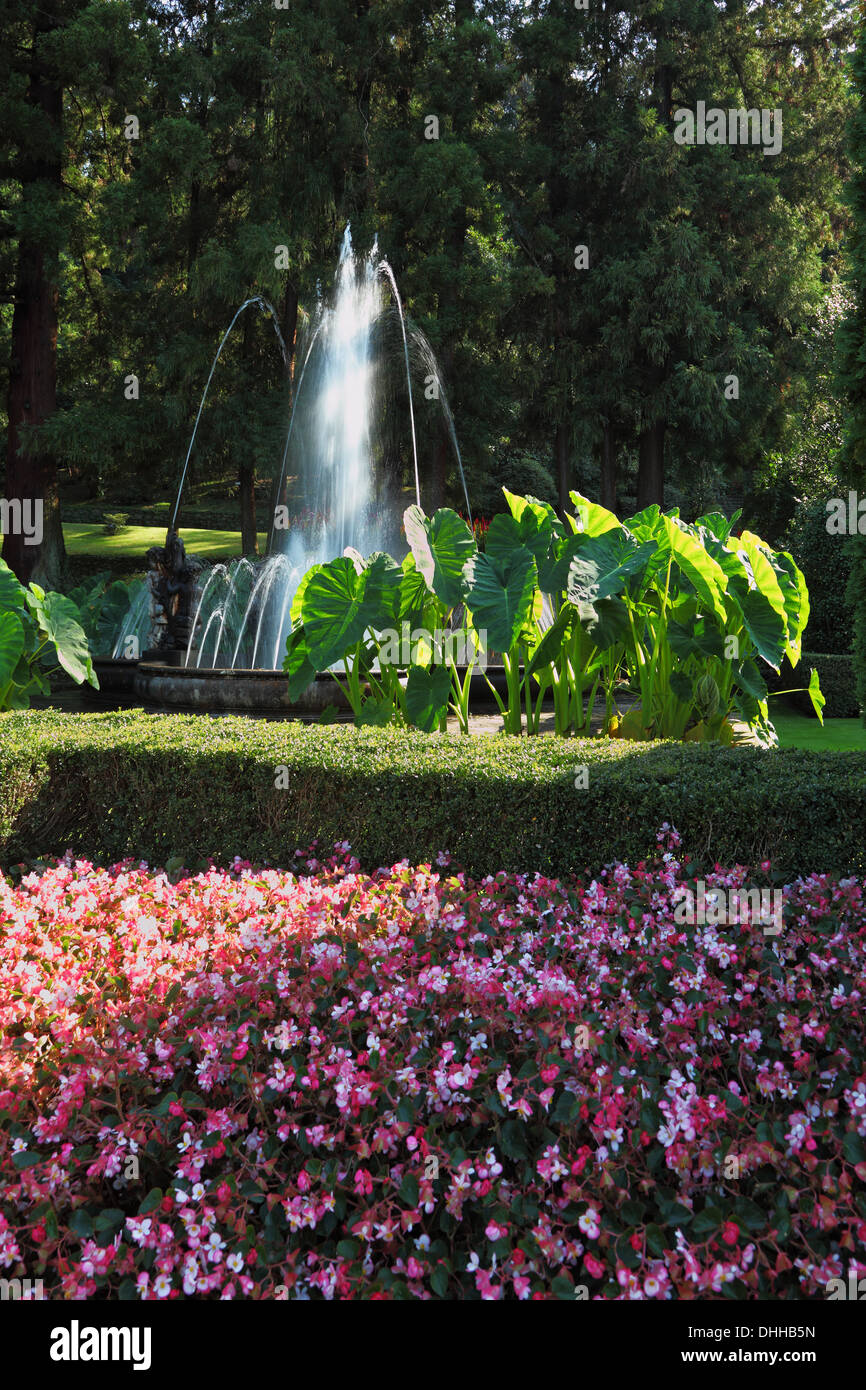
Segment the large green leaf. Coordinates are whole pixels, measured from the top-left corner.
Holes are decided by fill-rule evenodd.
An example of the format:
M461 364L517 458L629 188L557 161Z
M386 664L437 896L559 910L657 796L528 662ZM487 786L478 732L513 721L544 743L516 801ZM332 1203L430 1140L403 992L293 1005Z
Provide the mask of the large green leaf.
M738 510L731 519L727 519L722 512L713 512L702 515L695 521L695 527L700 533L703 529L708 532L715 538L722 542L726 542L742 513Z
M537 587L537 569L534 557L525 546L511 553L505 563L499 563L483 552L477 552L465 567L468 590L466 599L476 631L488 634L484 649L509 652L517 642L522 630L531 619Z
M407 538L418 568L431 590L449 611L464 599L466 585L464 567L477 550L475 539L467 523L450 508L439 509L429 520L417 505L405 509L404 524Z
M609 530L620 530L621 523L614 514L599 504L593 502L575 491L570 491L569 496L572 503L575 508L580 525L578 529L585 532L591 536L598 536Z
M10 683L25 649L25 637L23 625L18 614L10 611L0 611L0 708L4 707L3 695Z
M744 531L739 539L739 548L747 554L755 586L769 603L782 620L787 637L788 623L788 611L785 597L775 568L767 548L759 537L748 531Z
M426 667L414 665L409 668L406 687L406 712L412 724L428 733L437 728L443 715L446 714L451 686L451 678L448 669L443 666Z
M561 523L554 508L548 503L528 495L522 496L512 493L504 486L502 490L512 515L518 522L522 521L527 511L533 513L539 525L547 522L554 531L561 530Z
M533 508L526 506L518 520L512 515L501 513L494 516L488 529L485 545L486 553L496 560L505 561L512 552L523 545L534 555L539 569L547 557L553 537L551 522L545 514L539 515Z
M778 671L787 645L787 630L785 621L767 597L756 588L749 588L740 582L732 583L729 593L735 598L746 630L760 656Z
M58 662L71 678L80 684L86 682L98 690L98 681L94 671L87 638L78 620L78 611L72 600L61 594L49 592L40 601L40 616L43 629L55 648Z
M707 608L724 624L726 617L724 599L727 582L725 573L696 537L674 519L666 515L661 518L664 529L664 540L659 548L668 547L677 567L685 574Z
M359 574L351 558L340 556L324 565L311 575L304 591L301 609L308 659L319 671L324 671L338 661L361 640L369 624L370 611L365 601L368 571Z
M113 649L121 627L132 605L144 586L145 580L139 580L129 585L117 579L107 587L95 607L90 629L84 621L82 624L91 642L93 650L97 655L109 655Z
M733 669L734 682L748 695L757 702L765 702L767 698L767 686L755 662L747 659L734 664Z
M404 559L401 567L402 575L400 582L397 615L400 621L408 621L412 627L425 626L425 616L432 607L435 611L435 615L438 620L431 623L432 627L441 626L447 610L431 592L416 564L414 556L411 552Z
M288 693L290 702L296 702L315 680L317 673L315 665L310 661L304 627L300 625L292 629L287 639L287 650L282 669L289 675Z
M622 594L632 576L642 573L657 547L653 539L637 546L620 527L617 531L609 530L597 536L586 536L571 561L567 582L567 594L571 602L589 601L593 604L596 600Z
M4 560L0 559L0 610L15 609L23 609L25 605L25 595L26 591Z
M598 599L595 603L581 601L575 604L582 627L600 652L606 651L617 645L629 645L631 637L627 608L620 597Z
M292 628L301 626L303 621L303 603L306 590L314 575L320 571L322 566L317 564L311 567L301 578L293 598L290 610L290 619Z
M404 573L400 565L385 552L377 552L367 558L365 600L368 612L368 625L377 631L398 625L400 617L401 589Z
M559 597L563 594L566 588L572 558L579 552L583 544L591 538L581 532L564 537L556 536L553 540L546 556L537 563L540 589L542 593Z
M661 511L658 504L653 504L628 518L623 523L627 530L639 541L650 539L658 540L662 538L664 530Z
M802 652L802 639L810 614L810 602L805 577L788 552L773 552L772 560L785 600L788 628L788 643L785 654L793 667L799 663Z

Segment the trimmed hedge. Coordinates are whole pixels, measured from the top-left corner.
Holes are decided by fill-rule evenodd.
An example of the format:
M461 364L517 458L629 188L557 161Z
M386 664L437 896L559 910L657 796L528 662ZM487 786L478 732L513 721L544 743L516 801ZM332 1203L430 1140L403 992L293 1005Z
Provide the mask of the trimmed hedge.
M772 688L779 690L789 689L801 686L807 681L810 669L815 668L818 672L822 692L826 698L826 705L823 711L825 718L858 718L861 713L860 701L857 694L854 669L854 658L849 654L832 654L803 651L799 666L795 669L785 660L778 677L773 673ZM795 695L787 697L797 709L806 714L815 714L807 692L800 692ZM769 715L772 721L772 705Z
M61 854L68 849L101 863L130 856L164 866L176 858L192 868L210 856L223 863L235 856L290 866L295 847L348 840L365 867L432 860L441 849L476 876L501 870L537 870L546 874L593 873L616 858L634 864L655 854L657 829L666 821L677 826L687 852L726 864L770 861L783 873L866 872L866 754L663 744L444 735L188 715L153 715L138 711L74 716L51 710L0 714L0 863ZM580 765L588 767L588 790L574 786ZM276 789L278 768L287 787Z

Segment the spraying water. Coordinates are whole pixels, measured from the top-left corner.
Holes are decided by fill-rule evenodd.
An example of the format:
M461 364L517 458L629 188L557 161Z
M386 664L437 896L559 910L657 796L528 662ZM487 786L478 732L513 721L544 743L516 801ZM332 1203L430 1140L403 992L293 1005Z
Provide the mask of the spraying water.
M203 574L185 659L186 666L217 668L280 668L291 623L291 601L301 578L314 564L326 562L352 546L364 555L380 550L400 551L400 475L411 464L418 503L421 495L412 385L412 364L440 377L429 345L415 329L409 334L392 268L379 257L376 243L367 255L355 254L347 225L330 301L320 298L298 348L299 371L278 475L267 559L253 563L246 559L216 566ZM257 298L243 303L222 339L205 386L183 470L172 522L174 528L198 424L221 351L240 313L255 302L266 312L267 302ZM463 471L451 417L443 392L439 398L462 477ZM291 511L285 500L290 483L294 506Z

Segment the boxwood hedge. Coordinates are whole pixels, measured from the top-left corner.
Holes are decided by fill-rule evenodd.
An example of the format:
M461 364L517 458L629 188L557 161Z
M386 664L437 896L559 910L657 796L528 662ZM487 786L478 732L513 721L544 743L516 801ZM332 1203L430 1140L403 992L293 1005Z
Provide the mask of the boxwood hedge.
M443 735L201 716L129 712L71 715L49 710L0 715L0 864L62 854L68 849L100 863L132 856L162 866L175 859L192 868L210 856L222 863L239 856L287 867L297 846L348 840L366 868L397 861L428 862L442 849L472 874L532 869L548 874L595 872L613 859L637 862L656 849L656 831L664 821L676 825L689 852L728 865L770 859L783 872L866 872L866 754L686 745Z

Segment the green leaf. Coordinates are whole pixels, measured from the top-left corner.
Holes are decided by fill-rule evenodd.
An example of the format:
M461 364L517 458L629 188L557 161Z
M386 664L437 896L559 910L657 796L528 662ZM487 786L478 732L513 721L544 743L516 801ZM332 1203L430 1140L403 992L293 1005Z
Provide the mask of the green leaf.
M90 1214L84 1207L79 1207L73 1213L68 1222L68 1226L71 1231L82 1239L86 1239L92 1236L93 1232L93 1222Z
M402 1199L408 1207L413 1209L417 1206L419 1198L419 1187L418 1182L413 1174L409 1173L404 1175L399 1191Z
M361 640L374 615L365 601L368 570L358 574L353 562L349 557L341 556L317 569L310 577L305 589L301 609L308 661L318 670L324 671L341 659Z
M687 1225L693 1220L693 1212L683 1205L677 1202L673 1202L664 1206L663 1213L666 1224L674 1226L679 1225Z
M406 535L418 568L429 588L449 610L464 599L466 585L464 570L466 565L477 552L474 536L465 521L449 508L439 509L429 520L417 505L405 509L404 520Z
M822 725L824 724L823 710L826 703L826 698L821 691L818 671L813 668L810 673L810 678L808 692L817 717Z
M571 490L569 497L576 511L579 523L578 530L585 532L590 536L598 536L609 530L619 530L621 525L617 517L607 509L576 492Z
M664 539L663 548L670 550L676 565L687 577L701 599L705 607L714 614L720 623L724 624L726 615L723 597L727 584L727 578L723 570L694 535L670 516L663 516Z
M25 649L25 636L23 624L17 613L0 610L0 692L11 682Z
M491 520L485 543L486 553L496 560L504 562L515 549L524 546L535 556L539 568L547 556L553 536L552 522L546 513L528 505L523 508L519 518L503 513L496 514Z
M856 1165L866 1161L866 1147L863 1140L856 1131L847 1131L843 1138L842 1145L843 1153L849 1162Z
M114 1208L106 1208L95 1217L93 1223L94 1231L99 1234L115 1234L124 1226L126 1218L122 1210Z
M748 588L740 581L732 580L729 592L734 597L739 608L746 631L762 659L778 671L786 648L786 623L767 598L755 588Z
M79 684L86 682L98 689L98 681L94 672L87 638L78 620L78 611L74 603L66 596L54 592L46 594L41 604L40 619L43 629L56 650L58 662L71 678Z
M576 605L581 624L599 651L606 651L618 644L628 644L630 637L628 611L621 598L608 598L599 600L595 603L580 602Z
M645 1231L648 1248L652 1254L658 1257L663 1255L668 1244L675 1247L675 1240L667 1242L662 1228L656 1224L652 1223L647 1226Z
M682 671L674 671L670 678L670 688L672 692L683 704L690 705L694 697L694 685L692 679Z
M282 669L289 674L288 697L290 702L296 702L316 679L317 669L310 660L304 627L302 625L293 629L287 639L287 649Z
M21 1170L32 1167L39 1163L42 1159L42 1155L37 1152L22 1150L12 1154L12 1162L16 1169Z
M558 614L554 622L545 632L534 652L528 670L528 675L534 675L552 663L561 655L563 643L574 617L574 608L565 604Z
M446 714L451 686L451 675L446 666L435 666L429 669L419 665L413 665L409 670L406 687L406 712L412 724L425 732L431 732L438 727L442 717Z
M692 1232L694 1236L699 1237L708 1236L719 1230L724 1222L724 1215L718 1208L710 1206L695 1216L692 1226Z
M438 1297L445 1297L447 1293L449 1279L448 1272L444 1265L440 1263L436 1267L432 1272L430 1280L432 1290Z
M477 552L466 566L466 573L469 587L466 599L476 631L487 633L487 648L508 653L515 645L531 616L537 585L537 570L534 557L524 546L510 553L506 563L496 562L483 552Z
M621 527L594 537L576 538L582 541L571 561L567 582L568 597L574 604L584 600L593 603L600 599L622 594L632 577L645 572L648 563L658 548L652 539L637 546Z
M293 598L290 610L291 625L293 629L301 626L304 595L308 586L314 575L321 570L322 566L317 564L311 567L301 578Z
M523 1123L510 1119L503 1124L500 1137L500 1143L504 1154L511 1159L527 1158L526 1140Z
M19 581L6 562L0 559L0 610L17 609L24 609L26 605L26 589Z

